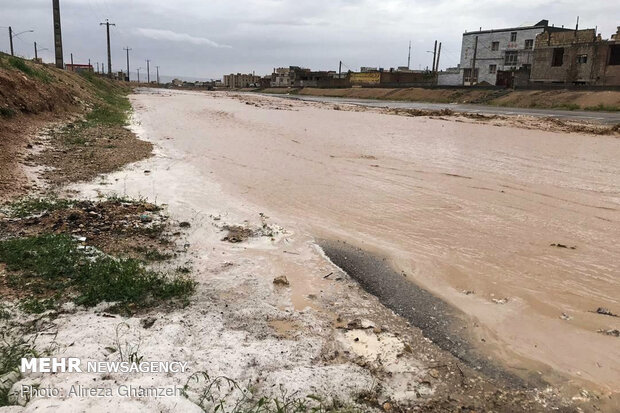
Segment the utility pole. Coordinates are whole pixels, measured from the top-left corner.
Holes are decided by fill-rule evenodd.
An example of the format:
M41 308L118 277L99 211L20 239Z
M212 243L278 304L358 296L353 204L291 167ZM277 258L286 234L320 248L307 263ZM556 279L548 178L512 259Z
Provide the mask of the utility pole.
M137 68L137 80L139 84L140 82L140 68Z
M57 68L64 69L63 49L62 42L61 25L60 12L59 0L53 0L53 11L54 33L55 55L55 64Z
M73 55L71 52L70 56L71 60L72 69L74 69L73 66L74 64Z
M99 67L99 62L95 63L97 64L97 73L99 73L100 72Z
M14 56L13 39L12 27L10 25L8 28L10 40L10 46L11 56Z
M157 83L159 86L160 82L159 71L159 66L156 66L157 74Z
M127 69L127 80L129 83L130 79L130 68L129 55L129 51L133 50L128 47L127 47L123 49L126 51Z
M147 59L146 61L147 65L147 83L150 84L150 68L149 63L150 65L150 60Z
M341 79L342 67L342 61L339 61L339 79Z
M408 57L408 61L407 68L410 69L411 50L411 41L409 41Z
M107 33L107 46L108 68L108 75L111 79L112 75L112 69L111 56L110 35L110 26L115 26L115 24L109 23L108 19L107 18L105 23L100 23L100 26L103 25L107 26L106 27Z
M475 69L477 53L478 40L478 36L475 37L474 53L472 63L472 71L470 79L470 84L473 85L474 83L474 78L478 79L475 76Z
M433 54L433 62L432 71L434 72L435 65L436 61L437 43L437 40L435 40Z
M38 61L38 54L37 47L37 43L35 40L34 45L35 62L36 61Z
M437 58L435 68L435 72L438 72L439 70L439 64L441 49L442 44L440 41L437 53Z

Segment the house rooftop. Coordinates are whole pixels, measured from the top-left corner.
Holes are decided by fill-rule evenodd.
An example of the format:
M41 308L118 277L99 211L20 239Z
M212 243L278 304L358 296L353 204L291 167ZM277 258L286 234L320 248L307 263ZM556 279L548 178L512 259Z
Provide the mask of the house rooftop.
M536 28L543 28L548 31L571 31L575 29L564 28L562 27L549 26L549 20L544 19L533 25L521 26L516 27L495 29L474 31L472 32L465 32L464 35L481 34L512 31L528 30Z

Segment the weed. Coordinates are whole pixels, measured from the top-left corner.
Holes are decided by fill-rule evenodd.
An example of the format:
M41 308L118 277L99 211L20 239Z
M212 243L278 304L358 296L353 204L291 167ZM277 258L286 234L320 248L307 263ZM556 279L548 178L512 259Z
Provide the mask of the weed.
M357 407L346 403L342 403L335 399L328 403L322 397L310 394L305 397L298 397L296 393L289 395L281 387L281 397L257 397L250 387L244 389L234 380L225 376L212 377L206 372L196 372L188 378L182 390L182 394L193 401L206 412L237 413L317 413L340 412L344 413L363 412Z
M144 253L144 258L148 261L164 261L169 259L173 257L173 255L169 253L161 253L160 251L156 250L150 250Z
M11 203L6 206L10 216L21 218L45 212L49 212L57 210L64 209L71 207L74 203L73 201L65 199L51 198L43 198L27 197Z
M9 66L22 72L28 76L32 78L37 78L45 83L49 83L52 79L50 75L44 71L33 68L24 61L23 59L14 57L9 57L8 62Z
M588 111L602 111L615 112L620 111L620 106L615 105L611 105L599 104L598 105L585 107L584 109Z
M116 330L116 348L113 349L115 353L117 352L122 362L137 363L141 363L144 357L139 355L139 351L141 342L141 338L139 336L136 343L131 342L127 339L127 335L131 329L131 328L128 324L123 322L117 325Z
M18 335L4 331L0 331L0 377L6 380L8 375L12 373L16 376L15 382L19 376L18 368L22 358L31 357L39 357L35 347L36 335L30 339L26 340L22 335ZM0 406L8 406L8 394L11 387L9 378L7 383L0 383Z
M16 114L15 110L12 109L8 107L0 107L0 117L8 118L12 117Z
M559 109L572 111L581 109L581 106L577 104L571 103L564 103L560 104L554 105L551 107L554 109Z
M51 310L56 308L56 300L53 298L40 299L35 297L31 297L23 300L20 302L19 306L21 310L27 313L34 314L40 314L46 311Z

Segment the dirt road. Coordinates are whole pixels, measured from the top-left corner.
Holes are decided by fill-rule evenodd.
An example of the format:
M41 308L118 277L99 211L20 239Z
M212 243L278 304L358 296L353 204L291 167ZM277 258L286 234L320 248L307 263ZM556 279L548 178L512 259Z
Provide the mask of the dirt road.
M252 95L163 91L136 94L132 99L139 121L149 139L186 163L193 179L215 180L224 194L237 198L275 218L292 231L318 238L342 241L387 258L408 280L421 286L465 312L473 320L470 334L484 351L488 351L514 368L544 371L548 369L610 392L620 392L620 339L604 332L620 329L620 318L595 312L600 308L620 314L620 141L614 137L554 133L418 117L414 118L372 113L333 110L332 106ZM175 182L153 182L142 190L145 195L156 196L174 192ZM214 202L197 186L193 193L193 207ZM303 264L290 271L303 271Z

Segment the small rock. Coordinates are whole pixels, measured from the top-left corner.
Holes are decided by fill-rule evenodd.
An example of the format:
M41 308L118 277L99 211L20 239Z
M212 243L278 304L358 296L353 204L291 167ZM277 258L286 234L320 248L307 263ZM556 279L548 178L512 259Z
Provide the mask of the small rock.
M273 283L274 285L289 286L290 284L286 276L282 275L275 278L274 277Z
M502 299L492 299L493 302L497 304L506 304L508 302L508 298L504 298Z
M147 214L144 214L140 215L140 220L143 222L151 222L153 219L151 215Z
M572 318L574 318L569 315L563 312L560 317L563 321L564 320L568 321L572 319Z
M147 329L153 326L157 319L154 317L147 317L141 320L141 326L146 329Z
M191 224L189 222L185 221L181 222L180 221L179 226L182 228L187 228L191 227Z

